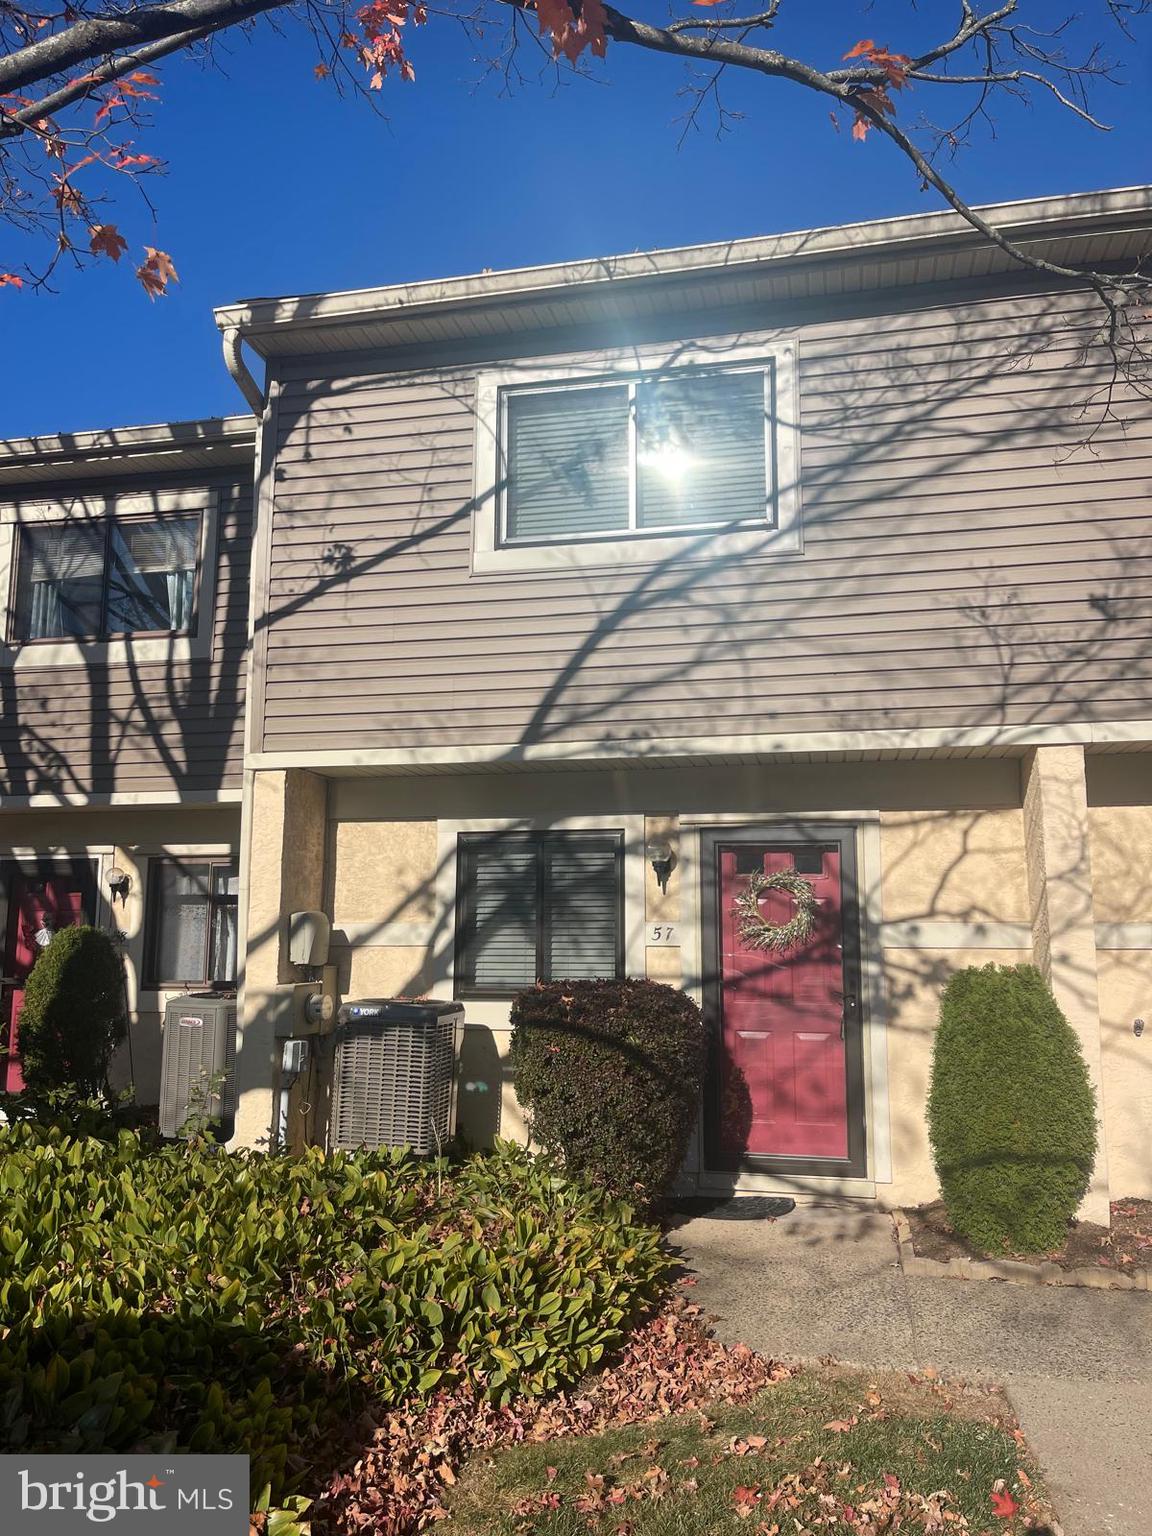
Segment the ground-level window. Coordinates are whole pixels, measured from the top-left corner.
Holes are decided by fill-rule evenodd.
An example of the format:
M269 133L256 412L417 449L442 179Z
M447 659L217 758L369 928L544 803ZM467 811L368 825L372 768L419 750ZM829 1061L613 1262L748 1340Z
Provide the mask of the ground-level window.
M154 987L176 985L234 987L237 975L238 863L230 857L153 860L149 871L148 898L146 984Z
M458 850L456 990L460 996L502 995L541 980L623 976L623 835L619 833L532 833L462 834Z

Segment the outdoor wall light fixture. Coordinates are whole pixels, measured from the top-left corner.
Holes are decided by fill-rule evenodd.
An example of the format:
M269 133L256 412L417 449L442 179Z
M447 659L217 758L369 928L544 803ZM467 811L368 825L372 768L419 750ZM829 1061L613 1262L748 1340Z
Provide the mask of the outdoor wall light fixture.
M654 872L661 892L666 895L670 875L677 862L675 851L668 842L655 842L647 845L646 854Z
M132 885L131 876L116 865L107 870L106 879L112 903L118 899L125 904Z

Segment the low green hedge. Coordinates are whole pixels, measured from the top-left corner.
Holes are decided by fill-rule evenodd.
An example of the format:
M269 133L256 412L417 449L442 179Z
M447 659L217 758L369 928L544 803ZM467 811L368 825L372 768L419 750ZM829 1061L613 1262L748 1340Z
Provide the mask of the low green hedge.
M0 1131L0 1450L124 1451L131 1447L247 1452L252 1458L254 1491L269 1487L274 1503L298 1487L365 1407L397 1404L467 1380L498 1401L514 1392L540 1393L577 1379L623 1337L634 1314L659 1293L668 1267L656 1231L638 1222L629 1208L556 1176L547 1163L509 1145L459 1165L421 1163L404 1153L275 1156L225 1153L202 1143L147 1151L129 1130L108 1141L26 1123Z

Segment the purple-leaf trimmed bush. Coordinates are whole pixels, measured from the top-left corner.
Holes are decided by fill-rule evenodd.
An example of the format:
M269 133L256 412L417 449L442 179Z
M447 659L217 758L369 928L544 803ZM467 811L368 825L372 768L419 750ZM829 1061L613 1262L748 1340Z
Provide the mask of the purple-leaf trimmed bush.
M683 991L648 979L553 981L521 992L513 1002L511 1054L516 1094L526 1111L533 1137L544 1148L561 1156L567 1169L640 1206L649 1206L668 1192L682 1162L698 1112L706 1055L706 1038L699 1008Z

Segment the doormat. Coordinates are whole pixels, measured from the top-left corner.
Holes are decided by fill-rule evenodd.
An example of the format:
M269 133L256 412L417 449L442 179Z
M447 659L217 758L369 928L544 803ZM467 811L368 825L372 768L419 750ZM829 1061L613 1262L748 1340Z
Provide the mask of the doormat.
M789 1197L748 1196L688 1196L670 1202L670 1209L677 1215L687 1217L706 1217L710 1219L745 1221L773 1219L790 1214L795 1208L795 1201Z

